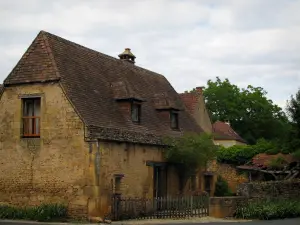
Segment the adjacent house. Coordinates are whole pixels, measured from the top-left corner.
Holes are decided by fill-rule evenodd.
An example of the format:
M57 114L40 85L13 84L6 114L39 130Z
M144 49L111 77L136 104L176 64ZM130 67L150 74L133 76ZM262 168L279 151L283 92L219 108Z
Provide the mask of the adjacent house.
M212 133L215 145L221 145L225 147L229 147L233 145L241 145L247 143L233 130L228 122L217 121L212 125L210 118L209 113L206 107L203 95L203 89L200 87L196 87L192 92L179 94L181 97L188 111L194 118L197 123L202 127L204 131L208 133ZM211 196L214 195L215 188L215 184L217 180L218 176L220 176L225 179L228 183L229 187L234 194L238 185L248 181L248 177L244 174L240 174L237 169L233 166L227 164L219 163L215 160L211 161L213 162L208 163L207 168L199 172L197 175L198 184L200 189L208 192Z
M153 197L178 194L178 178L173 169L164 161L162 136L178 137L185 132L202 132L201 123L197 123L191 114L187 112L181 98L164 76L135 65L136 58L128 48L116 58L101 53L44 31L41 31L5 80L0 89L0 202L15 205L35 205L45 202L63 202L69 205L70 215L83 216L103 216L109 213L112 195L116 192L125 196L144 197Z
M230 147L234 145L246 145L246 141L242 138L240 137L238 133L234 131L229 122L216 121L212 126L213 126L214 140L215 144L224 146L225 147Z

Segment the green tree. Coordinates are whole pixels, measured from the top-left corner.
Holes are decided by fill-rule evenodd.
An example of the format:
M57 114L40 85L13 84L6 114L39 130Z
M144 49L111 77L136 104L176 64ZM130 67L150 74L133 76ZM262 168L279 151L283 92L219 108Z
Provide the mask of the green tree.
M213 160L216 156L217 150L217 146L213 142L211 136L204 133L200 134L190 133L182 136L178 138L166 138L165 142L168 147L165 150L165 157L169 163L172 163L175 167L177 171L179 177L180 183L180 190L182 191L185 185L189 178L197 172L197 170L206 166L208 161Z
M233 194L230 189L228 185L227 181L220 176L218 176L217 179L217 181L215 185L215 189L214 196L220 197L227 196L232 196Z
M288 140L286 146L288 150L288 151L293 152L299 150L300 152L300 90L298 90L294 97L293 94L288 102L287 100L287 105L286 110L290 120L291 129L288 136Z
M240 88L236 85L230 83L229 79L221 80L218 76L215 81L209 80L203 92L208 110L210 111L213 122L218 120L223 121L228 120L235 131L241 135L248 143L253 144L260 138L264 138L268 140L273 140L282 139L289 129L287 116L285 114L282 109L266 97L267 92L261 87L254 87L250 85L246 88Z

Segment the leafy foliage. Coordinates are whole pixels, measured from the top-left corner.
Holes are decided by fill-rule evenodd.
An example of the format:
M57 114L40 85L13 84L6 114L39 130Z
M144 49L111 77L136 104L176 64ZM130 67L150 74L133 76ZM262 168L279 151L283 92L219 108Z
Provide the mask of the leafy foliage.
M217 159L219 162L231 164L236 165L242 165L246 163L251 160L254 156L260 153L275 154L279 153L279 149L277 145L273 142L267 141L265 139L261 139L254 145L235 145L228 148L222 147L221 146L217 152Z
M223 121L228 120L231 124L234 130L242 136L248 143L253 144L260 138L264 138L270 140L282 139L283 136L289 128L288 124L288 120L285 114L280 107L279 107L266 97L267 92L260 87L254 87L250 85L245 89L241 89L237 86L230 83L229 79L222 80L217 77L215 81L209 80L206 87L203 92L208 110L211 112L211 115L213 122L218 120Z
M217 148L214 144L212 140L210 135L204 133L200 134L189 133L191 134L185 134L181 137L177 138L171 138L169 137L165 139L165 142L168 146L165 151L165 157L168 161L168 162L172 163L176 166L179 176L181 180L182 189L185 182L186 184L187 179L196 172L196 170L202 167L206 166L207 162L215 157L217 152Z
M215 185L215 189L214 196L220 197L227 196L232 196L233 194L230 189L226 180L225 180L220 176L218 176L217 181Z
M67 210L66 206L59 204L42 204L42 205L34 207L20 208L4 205L0 205L0 219L22 219L26 220L43 221L61 221L67 218Z
M268 166L274 169L280 169L284 167L287 163L284 158L280 157L278 157L276 158L271 160L271 161Z
M286 110L289 117L291 121L291 129L288 136L287 147L289 149L296 150L300 149L300 90L298 90L298 92L294 95L296 96L291 96L290 100L287 102L287 106Z
M237 218L248 219L257 219L266 220L277 219L292 218L299 217L300 215L300 202L296 200L261 200L259 201L250 203L244 206L239 206L236 211L236 216Z

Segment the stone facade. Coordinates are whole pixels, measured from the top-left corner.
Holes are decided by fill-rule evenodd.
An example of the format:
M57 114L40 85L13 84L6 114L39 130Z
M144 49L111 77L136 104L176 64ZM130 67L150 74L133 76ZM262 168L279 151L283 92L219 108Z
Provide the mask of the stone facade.
M217 218L229 218L234 217L237 207L241 205L242 204L246 204L248 201L249 200L245 197L241 196L238 196L234 197L212 197L210 198L209 211L209 216Z
M88 147L84 140L84 127L83 123L74 110L60 87L57 83L45 84L27 85L7 87L1 97L0 108L0 202L16 205L35 205L45 202L60 202L69 204L70 208L70 213L73 209L79 215L83 215L87 214L87 201L88 197L83 195L83 190L89 178L88 173L87 159ZM33 94L41 97L41 138L21 138L22 97Z
M300 180L287 180L285 181L276 181L260 182L256 182L246 183L239 185L237 192L238 195L247 197L248 198L260 198L258 199L267 198L274 198L295 199L295 198L299 199L300 181Z
M212 196L215 190L215 184L217 180L217 177L220 176L229 183L228 184L228 185L230 189L233 193L236 193L238 185L248 182L248 177L247 175L243 173L239 173L235 167L231 165L222 163L219 163L215 160L209 163L206 171L209 172L207 173L212 172L213 177L212 181L213 180L210 193ZM204 189L204 184L202 184L202 188ZM201 180L205 181L204 180L203 177Z
M120 192L123 196L132 197L153 197L154 171L151 162L163 162L163 155L161 147L152 145L131 144L122 142L102 142L85 138L86 132L85 126L64 93L59 83L49 83L45 84L36 84L7 87L0 100L0 204L8 204L21 206L28 205L38 205L42 203L63 203L68 205L70 217L104 216L110 213L112 195L115 191L115 177L121 175ZM41 97L41 123L40 138L22 138L21 133L22 102L21 98L32 95ZM173 168L168 168L166 174L166 181L168 195L178 194L178 180Z

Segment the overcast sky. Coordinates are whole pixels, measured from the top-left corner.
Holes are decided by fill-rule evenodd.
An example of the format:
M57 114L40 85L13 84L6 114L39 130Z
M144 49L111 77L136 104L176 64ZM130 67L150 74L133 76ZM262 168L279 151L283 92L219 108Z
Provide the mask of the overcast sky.
M179 93L197 86L204 86L208 79L213 79L217 76L228 79L243 88L249 84L262 87L268 92L268 96L280 106L284 106L287 99L300 88L300 0L84 0L0 0L0 82L1 84L40 30L44 30L109 55L116 57L126 47L130 47L137 57L136 64L164 75Z

